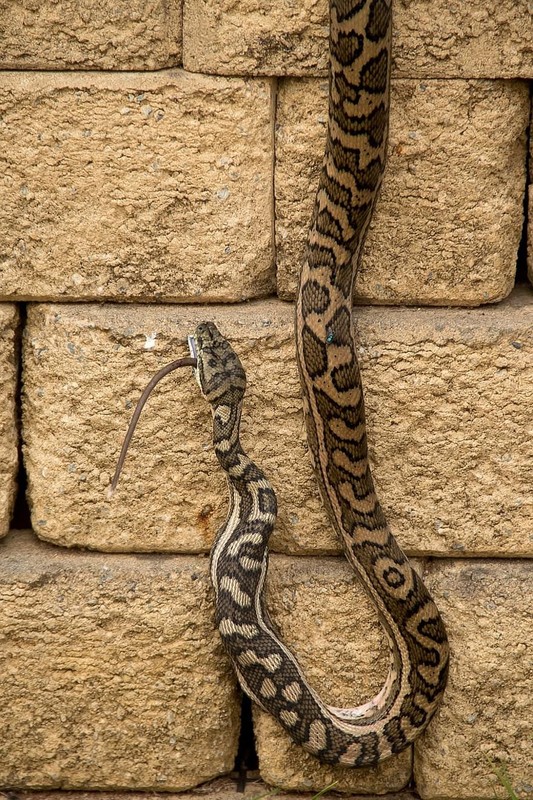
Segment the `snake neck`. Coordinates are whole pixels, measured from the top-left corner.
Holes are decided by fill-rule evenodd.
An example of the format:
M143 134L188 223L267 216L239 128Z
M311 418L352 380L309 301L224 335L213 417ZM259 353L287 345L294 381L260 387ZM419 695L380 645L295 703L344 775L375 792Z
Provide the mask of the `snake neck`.
M230 499L229 509L226 521L218 532L211 551L211 577L218 597L220 588L229 577L233 579L243 571L243 564L238 560L244 556L252 563L261 564L267 553L268 541L274 527L277 511L276 496L264 473L244 451L240 441L241 403L223 403L213 408L213 439L216 456L227 477ZM224 603L218 605L217 616L221 613ZM219 559L223 552L224 560Z
M244 451L240 443L239 432L241 413L241 402L213 407L213 430L216 456L227 477L230 499L226 521L219 530L211 549L210 570L216 601L215 621L226 649L232 657L241 684L251 697L257 698L246 679L244 667L236 662L249 650L250 640L259 636L258 617L264 616L263 588L268 562L268 542L276 520L277 506L275 493L261 470Z
M251 519L256 511L254 503L259 489L264 486L273 491L263 472L245 452L242 446L239 435L242 409L242 403L233 403L229 402L219 404L213 408L213 438L215 453L218 460L227 477L231 492L239 496L241 504L241 519L246 520Z

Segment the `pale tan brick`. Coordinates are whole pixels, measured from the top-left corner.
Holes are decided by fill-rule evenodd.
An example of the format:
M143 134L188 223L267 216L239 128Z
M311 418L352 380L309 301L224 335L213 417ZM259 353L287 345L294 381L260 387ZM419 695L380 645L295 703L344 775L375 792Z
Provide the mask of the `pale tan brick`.
M4 536L8 531L16 494L16 479L18 464L18 454L17 450L18 438L15 399L17 378L16 351L16 333L19 321L17 307L10 304L0 304L0 537Z
M214 319L242 357L249 381L243 426L243 442L270 478L278 494L280 512L273 548L296 553L337 553L338 544L322 508L307 454L293 339L293 308L273 299L239 307L150 307L70 305L32 306L25 341L25 403L24 430L34 526L39 535L56 543L108 550L156 550L196 552L207 549L228 508L225 482L212 451L210 412L188 370L165 379L150 400L139 425L116 494L109 500L106 493L132 409L149 377L162 365L188 352L184 340L200 320ZM372 462L380 496L393 528L405 549L414 554L533 555L532 523L533 443L531 413L533 294L524 289L500 305L477 310L360 308L355 311L361 344L359 349L365 386Z
M237 745L240 707L233 674L213 624L214 608L206 558L92 554L61 550L39 542L30 534L16 532L0 543L0 614L1 618L0 721L1 740L0 783L11 788L156 789L185 789L232 769Z
M244 788L240 788L236 779L232 777L220 778L198 787L188 792L172 793L166 793L162 795L151 795L156 800L252 800L260 797L264 798L274 794L278 800L309 800L309 794L285 793L280 790L275 790L256 777L253 772L248 771ZM81 791L69 796L70 800L146 800L144 794L133 792L124 795L114 792L85 792ZM18 792L16 796L22 800L64 800L62 791L28 792ZM388 793L386 800L417 800L417 796L411 791L407 790L400 793ZM368 795L351 795L345 796L354 800L368 800ZM330 792L324 793L331 797Z
M440 714L415 745L415 785L423 800L459 800L473 798L505 798L509 796L492 774L490 762L506 764L516 795L524 800L533 795L533 772L531 726L533 715L533 629L531 611L533 600L533 563L529 561L435 561L425 581L437 602L447 625L451 647L450 678Z
M533 74L533 47L531 37L531 9L528 0L473 0L469 4L450 3L445 0L401 0L394 4L393 69L398 77L430 78L529 77ZM229 0L184 0L184 63L187 69L223 74L308 75L326 74L328 54L328 0L305 0L278 2L271 0L243 0L237 4Z
M276 383L282 367L294 370L290 308L273 301L247 307L39 305L30 308L25 340L25 453L34 530L42 537L58 544L84 546L107 550L206 552L227 508L226 482L213 453L210 410L188 368L162 381L145 409L115 495L108 499L107 492L127 425L142 389L153 373L167 362L187 353L186 338L201 320L215 319L236 345L249 368L250 379L259 395L247 412L246 441L255 440L254 455L267 467L280 460L276 450L276 431L290 437L301 424L296 374L288 376L289 388L280 390ZM261 428L250 427L250 415L261 409ZM282 404L278 414L269 406L279 394ZM287 465L287 478L295 464ZM301 458L303 441L297 454Z
M388 669L388 646L376 612L348 564L342 559L309 559L277 556L270 560L267 587L268 607L285 643L293 650L310 683L326 702L338 706L351 706L366 702L383 688ZM289 736L272 717L257 709L254 715L256 740L261 777L268 783L292 791L317 791L338 780L334 790L380 794L405 788L411 776L411 753L409 749L371 769L334 768L320 763L292 742Z
M525 82L481 81L424 81L400 80L393 83L388 167L355 287L356 295L363 302L395 304L476 305L502 299L511 290L514 280L517 252L522 232L529 94ZM325 143L327 112L327 82L316 79L282 81L278 97L275 188L278 277L278 293L284 298L292 298L296 290L299 270L305 254L305 243Z
M137 0L115 0L111 3L98 0L64 0L60 3L54 0L0 0L0 28L2 32L2 48L0 52L0 69L105 69L109 70L156 69L177 65L181 62L182 12L180 0L156 0L150 3L144 3Z
M154 73L5 73L0 75L1 143L3 158L0 226L4 255L0 271L0 297L34 299L75 298L214 301L228 301L269 294L274 286L272 227L272 167L273 151L269 81L192 76L180 70Z
M531 760L531 718L533 711L533 678L531 605L533 601L532 561L439 560L425 565L425 580L447 624L451 650L451 673L443 704L425 734L415 742L415 788L424 800L462 800L507 797L503 787L497 785L489 763L505 762L519 798L533 796L533 770ZM334 705L363 702L381 687L387 667L387 648L376 614L345 563L335 560L273 557L268 577L268 606L285 642L293 648L311 684ZM409 760L394 759L383 763L376 772L325 768L292 744L280 727L260 710L256 715L256 736L262 777L269 783L291 790L317 790L335 780L340 780L335 789L376 793L399 788L409 775Z
M184 38L183 47L183 63L187 70L222 74L305 75L326 74L328 61L328 37L327 0L300 0L296 3L290 0L280 3L273 0L243 0L237 4L229 0L184 0L183 23Z
M530 78L533 74L532 10L530 0L472 0L468 3L451 3L445 0L401 0L394 5L394 19L393 68L398 76L421 78Z

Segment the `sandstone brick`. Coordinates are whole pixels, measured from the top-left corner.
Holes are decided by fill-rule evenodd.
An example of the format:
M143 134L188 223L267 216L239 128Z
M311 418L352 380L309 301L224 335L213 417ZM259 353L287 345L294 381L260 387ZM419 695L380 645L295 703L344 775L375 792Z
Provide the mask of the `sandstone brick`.
M186 338L201 320L215 319L237 345L260 395L248 410L247 441L254 440L256 457L268 467L276 457L276 432L292 436L301 423L296 375L290 376L290 390L276 387L281 366L293 365L290 308L268 301L246 309L241 307L41 305L30 307L25 342L25 453L34 530L42 537L55 543L111 550L206 552L227 508L226 482L212 450L211 413L188 369L162 381L146 407L115 495L108 499L107 491L129 419L142 390L153 373L167 362L187 353ZM250 423L249 413L255 414L261 409L263 433ZM282 406L281 417L268 407L279 392ZM259 367L263 378L270 374L270 381L257 383Z
M250 74L273 75L281 74L314 75L319 71L326 74L328 61L328 37L327 0L301 0L297 3L251 0L244 0L237 5L227 0L184 0L183 23L184 38L183 47L183 63L187 70L223 74Z
M429 81L397 80L392 87L391 128L387 171L354 291L361 301L392 304L477 305L502 299L512 289L522 229L529 99L527 86L524 82L480 81ZM294 297L324 149L327 114L327 82L316 79L282 81L278 101L275 186L278 292L285 299Z
M45 788L184 789L231 770L235 758L239 721L239 704L232 672L213 624L213 602L206 559L190 557L104 555L61 550L38 542L31 534L16 532L0 543L0 627L2 639L0 681L0 783L11 788Z
M0 224L4 253L0 270L0 298L51 299L86 299L228 301L269 294L274 286L271 185L273 152L269 82L191 75L179 70L154 73L5 73L0 76L0 88L3 203Z
M271 558L267 587L268 607L285 643L293 649L310 683L328 703L335 705L355 705L365 702L380 690L386 678L388 667L388 646L376 612L348 564L342 559L308 559L280 556ZM337 780L335 791L380 794L405 788L411 776L411 753L409 749L371 769L334 768L320 763L293 743L289 736L272 717L257 709L254 715L260 774L266 782L290 791L318 791Z
M18 438L15 401L17 375L16 356L16 331L18 324L18 313L15 305L5 304L0 304L0 537L4 536L8 531L16 493L16 479L18 464L18 454L17 450Z
M156 69L178 65L181 61L182 13L180 0L157 0L148 4L133 0L120 0L111 4L94 0L69 0L59 3L55 0L15 0L0 0L0 27L2 31L2 48L0 52L0 69L105 69L109 70Z
M394 5L393 70L400 77L429 78L530 77L533 73L533 47L531 41L531 10L528 0L474 0L468 4L450 3L445 0L401 0ZM328 0L300 0L296 2L265 0L243 0L238 5L229 0L184 0L184 63L187 69L223 74L310 75L327 74Z
M508 797L491 772L490 762L502 762L506 765L517 796L524 799L533 796L533 766L531 758L531 721L533 714L533 665L531 644L533 640L531 609L533 601L533 563L529 561L435 561L426 581L437 602L447 624L451 647L450 678L440 714L415 745L415 785L423 800L431 800Z
M237 307L38 305L30 308L25 341L25 397L24 434L34 527L39 535L56 543L112 550L206 551L228 508L225 481L212 452L210 412L187 370L164 380L150 400L136 433L117 492L110 500L106 494L132 408L151 375L164 364L186 353L185 338L201 320L214 319L242 357L250 381L243 419L243 440L252 457L265 469L278 494L280 512L272 547L288 553L338 553L338 543L325 516L307 454L293 339L293 308L271 299ZM362 308L356 309L372 462L379 493L393 529L411 554L533 555L532 521L531 346L533 307L531 291L523 289L498 306L475 310Z
M450 3L445 0L400 0L394 7L394 24L396 32L393 46L395 71L398 76L427 78L530 78L533 73L533 48L531 34L532 9L529 0L474 0L468 4Z
M188 792L156 794L152 793L153 800L249 800L260 797L267 797L275 793L277 800L309 800L309 794L284 793L279 790L275 790L256 777L253 772L248 771L246 783L242 790L237 788L237 781L232 777L219 778L197 787ZM78 791L68 796L73 800L146 800L142 793L130 792L126 796L116 792L90 792ZM60 791L30 792L19 791L16 796L23 800L63 800L63 795ZM387 800L417 800L417 796L412 791L403 791L399 793L387 793ZM343 795L351 800L368 800L368 795L351 795Z

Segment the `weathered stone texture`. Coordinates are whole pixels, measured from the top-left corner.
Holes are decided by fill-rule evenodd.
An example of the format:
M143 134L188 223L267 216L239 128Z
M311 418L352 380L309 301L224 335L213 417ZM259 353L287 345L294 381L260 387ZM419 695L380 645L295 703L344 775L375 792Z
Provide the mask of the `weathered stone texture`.
M427 731L415 744L415 783L422 800L430 800L508 797L503 787L497 784L489 762L504 762L517 795L524 800L533 796L533 763L531 757L531 720L533 716L533 625L531 611L533 600L533 563L529 561L464 561L435 561L425 580L437 602L447 625L451 644L450 676L447 691L439 714Z
M154 73L5 73L0 76L2 205L0 227L3 252L0 268L0 297L35 299L84 299L232 301L269 294L274 288L272 225L272 136L270 82L262 80L229 79L187 74L179 70Z
M376 612L348 564L342 559L308 559L278 556L271 559L267 582L267 605L284 641L295 653L310 683L328 703L338 706L354 706L364 702L379 692L386 678L389 660L387 643ZM372 769L334 768L320 763L293 743L289 736L274 719L258 709L254 709L255 730L261 776L267 783L292 791L318 791L336 780L335 790L379 794L404 788L409 781L411 773L411 753L409 749Z
M424 800L453 800L506 797L503 787L496 787L489 761L506 763L519 798L533 797L533 772L531 762L531 718L533 711L533 625L530 611L533 600L533 562L524 561L437 560L424 566L424 578L446 622L451 646L451 673L443 704L425 734L415 742L415 787ZM273 557L267 578L268 606L286 644L293 648L312 686L333 705L363 703L382 687L388 664L386 641L374 610L347 564L337 560ZM384 763L376 770L341 770L321 766L295 746L279 725L263 712L256 711L256 736L262 777L269 783L290 790L317 790L338 779L336 790L379 792L400 788L409 776L408 754Z
M184 0L183 23L184 36L183 61L186 70L223 74L300 75L326 73L328 60L328 37L327 0L281 0L243 0L237 4L230 0Z
M168 362L187 353L186 338L201 320L214 319L236 346L249 371L251 384L244 428L245 441L252 444L252 452L271 474L280 459L275 441L281 437L287 441L301 425L297 379L292 358L291 308L269 301L249 307L230 307L42 305L30 308L25 341L25 438L30 500L33 507L33 526L39 536L59 544L84 546L108 550L154 550L195 552L208 550L218 526L224 519L228 502L226 482L213 452L211 413L188 369L166 378L152 395L137 428L116 493L109 499L107 493L126 429L142 389L155 371ZM295 461L289 461L277 478L289 484ZM287 379L288 387L278 387L278 380L288 365L292 372ZM302 430L298 458L303 455Z
M18 313L15 305L5 304L0 304L0 537L4 536L8 531L16 493L16 479L18 464L18 454L17 450L18 438L15 402L17 376L16 355L16 331L18 324Z
M445 0L399 0L394 6L393 73L400 77L429 78L530 77L533 73L533 47L531 39L531 8L528 0L473 0L468 4L450 3ZM243 0L237 4L230 0L184 0L184 63L187 69L221 74L306 75L326 74L328 55L328 0Z
M70 552L39 543L31 534L16 532L0 543L0 654L0 783L11 788L51 788L184 789L229 771L233 766L238 738L240 705L232 671L213 624L214 609L206 559L190 557L106 555Z
M181 62L182 26L182 10L180 0L156 0L147 4L136 0L115 0L111 3L94 0L69 0L59 3L55 0L0 0L0 28L2 32L2 43L0 53L0 69L105 69L109 70L156 69L177 65Z
M275 790L256 777L253 772L248 771L246 783L242 789L238 785L234 777L219 778L197 787L188 792L174 793L151 793L152 800L252 800L260 797L265 798L275 793L276 800L309 800L309 794L285 793L280 790ZM69 800L147 800L142 793L130 792L125 796L110 792L89 792L79 791L69 796ZM52 791L40 792L37 797L34 792L17 791L17 797L21 800L64 800L62 792ZM386 800L418 800L417 796L411 791L407 790L399 793L388 793ZM368 800L368 795L348 795L353 800Z
M356 297L362 301L393 304L477 305L503 299L513 287L517 252L522 232L529 98L526 82L480 81L426 81L398 80L392 84L391 127L387 170L355 287ZM278 97L275 186L278 292L286 300L295 294L325 144L327 113L327 82L318 79L288 80L281 82Z
M428 78L530 78L533 74L532 9L530 0L472 0L468 3L451 3L447 0L400 0L394 4L394 20L395 34L393 46L394 67L398 76Z
M250 381L244 411L243 440L252 457L264 468L278 494L280 513L272 547L288 553L338 553L338 544L322 507L308 457L294 353L292 306L271 300L240 307L155 307L64 305L30 307L25 343L25 452L35 531L52 542L110 550L206 551L228 507L225 481L212 451L210 412L188 370L164 379L148 403L134 437L118 489L110 500L106 494L127 424L143 387L157 368L187 352L185 338L201 320L214 319L241 356ZM373 469L382 503L402 545L412 554L533 555L532 522L533 445L531 407L533 305L531 292L524 289L500 305L477 310L360 308L356 310Z

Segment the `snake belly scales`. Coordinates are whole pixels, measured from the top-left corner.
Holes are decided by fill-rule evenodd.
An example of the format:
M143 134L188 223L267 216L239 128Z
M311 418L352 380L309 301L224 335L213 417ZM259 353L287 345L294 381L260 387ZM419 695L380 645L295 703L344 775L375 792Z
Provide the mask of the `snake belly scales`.
M276 495L260 468L245 454L240 443L239 428L246 377L238 357L213 323L201 323L190 340L192 357L174 362L152 379L151 386L176 366L194 365L196 378L213 411L213 438L216 455L229 480L230 504L227 520L218 533L211 551L211 577L215 591L217 626L244 691L283 726L295 742L324 763L357 767L371 766L406 748L426 727L440 703L447 680L449 653L446 630L432 597L391 534L374 489L368 458L363 395L352 325L352 288L361 250L383 174L388 127L391 19L391 0L330 0L330 87L328 137L296 306L296 343L309 447L323 499L348 559L376 607L389 642L391 655L389 671L383 688L371 701L354 708L339 708L326 704L309 684L293 653L283 644L268 614L263 595L268 562L268 540L276 520ZM125 454L124 446L114 483Z

